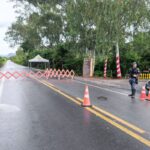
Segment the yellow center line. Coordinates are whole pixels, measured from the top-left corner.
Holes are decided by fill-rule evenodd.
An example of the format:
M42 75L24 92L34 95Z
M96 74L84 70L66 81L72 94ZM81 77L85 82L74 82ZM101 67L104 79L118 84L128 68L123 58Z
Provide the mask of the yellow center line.
M101 113L102 113L112 118L113 119L114 119L122 124L123 124L132 129L140 133L140 134L144 134L146 132L144 130L126 121L108 112L94 105L92 105L93 108ZM42 81L52 86L54 86L54 85L44 80ZM80 98L76 98L81 102L84 101Z
M37 79L36 80L43 84L47 86L56 92L60 94L69 99L75 103L79 105L81 105L81 103L76 100L68 95L59 90L44 82Z
M132 131L120 124L116 122L105 116L99 112L98 112L91 108L85 108L93 114L104 120L114 126L122 131L127 134L139 141L149 147L150 147L150 140L149 140L145 138L144 138L138 134ZM45 85L54 91L62 95L68 99L72 101L78 105L81 105L81 103L77 101L77 100L73 98L61 91L55 88L54 85L51 84L51 86L48 82L44 81L40 81L39 79L33 78L35 79L41 83Z
M142 143L150 147L150 141L137 134L125 127L117 123L103 115L97 112L90 108L85 108L97 116L106 121L112 125L116 127L122 131L136 139Z
M134 130L140 133L141 134L145 133L146 132L142 129L124 120L106 111L94 105L92 105L93 108L98 111L112 118L113 119L114 119L119 122ZM83 100L79 98L77 98L78 100L82 102Z

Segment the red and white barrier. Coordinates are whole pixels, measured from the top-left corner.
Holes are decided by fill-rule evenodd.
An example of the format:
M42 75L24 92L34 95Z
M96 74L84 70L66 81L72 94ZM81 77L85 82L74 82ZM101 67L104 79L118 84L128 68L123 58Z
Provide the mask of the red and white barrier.
M121 73L120 64L120 57L118 56L116 57L116 61L117 69L116 67L117 71L117 78L121 78L122 77Z
M108 77L107 76L107 65L108 59L106 57L104 65L104 78Z
M116 68L117 74L117 78L121 78L123 76L121 74L120 61L119 49L118 42L117 44L116 47L117 45L116 52Z
M4 73L5 72L0 72L0 79L4 78L8 79L13 78L15 79L28 77L43 78L49 79L50 78L56 78L60 80L61 79L65 78L69 79L73 79L75 75L74 71L73 70L69 71L70 70L66 70L62 69L64 70L57 69L59 70L53 69L49 69L48 71L48 69L44 71L36 71L38 72L31 71L27 72L27 71L20 72L18 71L10 72L8 71Z

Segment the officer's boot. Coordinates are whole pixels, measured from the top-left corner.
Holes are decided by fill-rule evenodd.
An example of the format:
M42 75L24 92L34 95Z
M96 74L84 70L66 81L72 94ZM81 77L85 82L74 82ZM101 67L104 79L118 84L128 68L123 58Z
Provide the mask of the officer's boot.
M127 95L129 96L133 96L133 89L131 89L131 94Z
M132 96L130 97L135 98L136 89L132 89Z
M149 100L150 102L150 98L148 97L149 95L149 91L150 90L146 89L146 100Z
M149 90L146 89L146 96L150 95L149 94Z

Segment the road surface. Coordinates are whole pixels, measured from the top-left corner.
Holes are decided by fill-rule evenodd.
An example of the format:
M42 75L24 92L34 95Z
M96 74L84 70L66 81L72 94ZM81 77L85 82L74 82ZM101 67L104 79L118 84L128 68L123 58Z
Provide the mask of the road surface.
M144 133L138 133L138 131L134 131L121 125L117 125L116 122L109 118L104 117L91 108L87 109L82 107L73 101L70 100L71 96L76 97L83 97L84 85L75 81L67 80L63 80L59 81L55 80L43 81L43 79L39 81L31 78L9 79L0 79L0 150L73 150L149 150L150 148L149 134L148 133L150 126L149 122L150 118L149 114L145 114L145 116L140 116L142 111L145 113L150 112L150 104L142 104L138 101L132 103L123 96L116 94L109 93L102 89L94 87L90 87L91 99L98 96L107 95L107 101L99 100L101 102L91 101L97 106L100 104L102 108L120 117L126 118L128 115L127 121L133 119L132 122L144 129ZM15 64L9 61L1 70L1 72L12 71L17 71L28 70L27 68ZM48 83L54 84L61 90L71 95L70 97L57 90L53 87L49 86ZM141 123L139 123L139 118L141 118ZM139 109L139 114L135 114L136 111L138 113ZM145 117L149 117L145 121Z

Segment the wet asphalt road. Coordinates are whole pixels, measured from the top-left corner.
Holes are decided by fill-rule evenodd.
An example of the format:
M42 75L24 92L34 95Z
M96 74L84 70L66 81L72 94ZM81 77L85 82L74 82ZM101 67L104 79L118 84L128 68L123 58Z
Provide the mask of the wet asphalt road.
M33 79L27 78L25 79L18 79L0 80L0 88L2 91L0 97L0 150L67 150L149 150L149 147L146 146L108 123L92 114L87 110L79 106L53 91L47 87L36 81ZM10 62L1 70L16 70L14 71L23 70L27 70L27 69L14 64ZM68 89L72 83L82 94L82 85L73 83L72 82L67 85L60 82L59 84L65 86L64 90ZM81 96L77 92L70 88L70 91L78 96ZM136 109L133 103L128 103L134 106L127 106L132 110ZM107 103L111 103L106 107L114 107L110 99ZM136 107L139 107L139 111L141 108L139 102L136 102ZM102 101L104 107L106 102ZM57 82L53 80L52 82L58 83L58 80ZM93 87L93 92L97 92L94 89ZM119 103L119 106L124 99ZM92 91L92 88L89 90Z
M135 99L131 99L128 95L129 91L127 90L121 91L123 90L118 90L118 88L106 86L98 86L95 84L91 84L90 82L89 87L89 91L90 95L91 103L115 115L139 127L143 129L147 132L147 136L150 140L150 101L141 101L139 98L139 93L137 94ZM86 82L82 82L75 80L62 80L60 81L51 79L48 81L60 89L69 94L75 96L73 97L78 97L83 99L83 95L85 86L85 84L89 84ZM106 97L108 99L106 99L102 97Z

